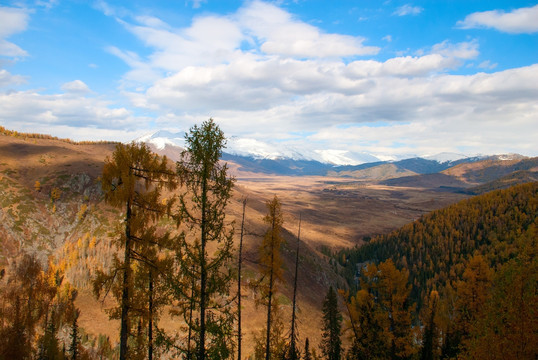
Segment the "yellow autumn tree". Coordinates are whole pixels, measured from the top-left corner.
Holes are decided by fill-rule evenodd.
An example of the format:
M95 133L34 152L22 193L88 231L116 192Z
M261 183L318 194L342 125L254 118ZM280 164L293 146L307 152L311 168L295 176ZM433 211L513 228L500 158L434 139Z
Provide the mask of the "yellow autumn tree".
M118 144L111 158L106 159L102 176L102 184L106 203L125 211L124 230L117 240L118 248L124 251L122 259L115 257L113 267L109 273L98 271L94 283L94 292L99 297L103 289L112 289L118 301L119 309L111 315L120 318L120 360L131 358L128 346L129 335L135 325L131 320L133 312L141 301L140 296L151 299L152 294L153 278L147 274L157 268L156 259L156 248L166 245L170 238L168 233L159 233L156 225L161 217L170 212L171 202L166 205L162 205L161 194L165 189L172 190L177 187L176 173L169 169L169 164L166 157L161 157L151 152L145 144L133 143L127 145ZM136 286L137 276L142 276L146 279L152 278L150 285ZM144 313L151 319L153 311L145 309ZM151 331L149 331L149 353L151 353Z

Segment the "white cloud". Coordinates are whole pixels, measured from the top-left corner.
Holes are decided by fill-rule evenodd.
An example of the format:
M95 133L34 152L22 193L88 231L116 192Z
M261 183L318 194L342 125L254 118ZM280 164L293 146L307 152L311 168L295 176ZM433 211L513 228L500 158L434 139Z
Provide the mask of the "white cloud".
M270 54L297 57L312 57L316 58L367 55L377 54L380 48L363 45L364 38L345 35L322 33L318 28L295 19L288 13L279 7L259 1L254 1L239 11L239 21L245 31L261 42L261 51Z
M18 75L13 75L6 70L4 69L0 69L0 88L9 86L14 85L19 85L25 83L26 81L25 77Z
M190 66L210 66L232 62L239 58L255 54L260 57L279 56L283 58L338 58L344 56L357 56L378 53L379 47L364 46L364 38L346 35L324 33L315 27L295 19L288 13L277 6L259 1L248 2L235 14L228 16L205 15L195 18L190 27L177 29L172 27L158 19L147 17L137 17L137 25L119 20L126 28L145 43L150 48L154 50L146 59L142 59L135 54L109 46L109 51L121 58L131 66L132 70L126 77L130 80L137 80L141 82L151 82L159 72L180 71Z
M497 10L482 12L478 12L468 15L464 20L457 23L457 26L463 29L482 28L492 28L504 32L516 34L519 33L534 33L538 32L538 5L531 7L515 9L510 12L506 12L501 10Z
M27 29L29 15L27 9L4 7L0 7L0 56L19 57L28 55L26 51L22 49L17 45L6 40L8 38L12 35L23 31Z
M399 16L413 15L417 15L421 13L424 9L418 6L413 6L410 4L406 4L396 9L396 11L392 14Z
M121 107L112 107L111 103L98 98L79 96L73 93L44 95L32 90L33 91L23 91L0 93L0 122L7 128L26 130L33 132L38 127L50 129L44 133L51 133L52 129L60 127L69 127L76 129L81 127L103 129L123 129L127 131L145 128L148 118L136 118L129 109Z
M80 80L76 80L69 82L62 85L61 88L64 92L68 93L79 94L86 94L91 92L89 88L85 83Z
M479 46L478 41L474 40L467 42L462 42L454 44L447 40L446 40L441 43L437 44L432 47L432 53L439 54L449 58L465 59L466 60L476 58L479 54L478 50Z
M390 35L387 35L381 39L384 40L388 42L392 42L392 36Z
M491 61L487 60L482 62L477 66L480 68L487 69L491 70L497 67L499 65L496 63L491 63Z

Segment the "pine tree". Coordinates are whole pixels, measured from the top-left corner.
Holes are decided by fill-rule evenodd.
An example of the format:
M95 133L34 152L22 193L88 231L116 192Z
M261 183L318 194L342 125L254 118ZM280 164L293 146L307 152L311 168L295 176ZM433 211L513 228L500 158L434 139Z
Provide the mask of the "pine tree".
M331 285L323 303L322 313L323 311L322 339L321 346L321 351L324 357L329 360L339 360L341 357L341 341L340 337L341 333L341 328L342 316L338 309L338 302L336 293Z
M157 222L161 217L170 212L172 201L165 204L161 201L161 196L164 189L172 190L177 187L176 174L168 168L168 162L166 158L153 154L145 144L132 143L127 145L121 144L117 145L111 159L107 158L103 169L102 184L106 202L115 207L125 210L125 226L124 231L117 242L118 247L123 249L123 257L121 261L116 255L113 267L109 273L99 272L94 280L94 291L98 298L102 290L106 289L105 293L112 289L119 302L119 311L112 312L112 317L120 319L120 360L128 359L128 339L133 325L131 319L133 310L140 306L141 299L147 299L143 294L147 291L145 287L135 287L135 280L138 276L134 271L134 262L141 264L138 268L155 268L155 247L160 246L165 246L169 239L169 234L157 235ZM121 273L121 278L116 275Z
M178 303L192 337L196 339L198 359L213 359L226 358L230 356L233 343L233 321L235 316L231 303L229 287L234 275L232 270L233 244L233 229L225 224L225 209L231 197L234 180L228 176L228 166L219 162L226 142L224 134L211 118L200 126L195 125L185 136L186 148L177 164L177 172L181 180L185 185L185 190L179 197L179 221L184 230L178 240L180 245L178 255L180 270L178 281L184 285L175 285L177 297L183 299ZM197 317L189 317L193 305ZM208 252L212 243L216 245L212 254ZM195 279L195 287L191 285Z
M440 336L437 321L439 302L439 296L438 292L434 290L431 293L427 302L427 309L423 319L424 325L422 341L421 360L433 360L439 358L440 352L439 340Z
M71 359L73 360L77 360L79 356L78 346L79 346L80 341L80 337L78 329L78 320L80 312L77 308L74 313L70 337L71 338L71 342L69 348L69 352L71 355Z
M312 360L312 355L310 351L309 343L309 339L307 337L305 341L305 346L303 360Z

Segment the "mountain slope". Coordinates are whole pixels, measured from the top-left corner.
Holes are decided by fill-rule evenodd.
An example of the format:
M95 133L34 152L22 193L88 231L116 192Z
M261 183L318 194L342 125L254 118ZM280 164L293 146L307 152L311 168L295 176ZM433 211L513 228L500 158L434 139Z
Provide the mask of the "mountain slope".
M525 241L536 240L538 228L538 182L533 182L483 194L431 213L387 235L377 237L361 248L351 251L343 251L337 259L346 258L346 262L341 264L345 267L346 277L352 285L356 270L355 264L371 261L380 262L390 258L400 267L404 267L410 270L410 282L413 287L413 296L415 301L420 302L434 287L439 288L449 283L453 285L461 278L466 261L474 254L482 254L487 258L491 266L497 266L513 258Z

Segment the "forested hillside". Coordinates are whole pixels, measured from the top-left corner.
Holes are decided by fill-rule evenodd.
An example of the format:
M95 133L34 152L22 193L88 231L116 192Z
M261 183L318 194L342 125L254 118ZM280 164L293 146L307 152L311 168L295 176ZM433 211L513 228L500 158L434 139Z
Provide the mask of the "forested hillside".
M537 304L538 278L538 183L534 182L484 194L431 213L387 235L377 237L358 249L342 251L336 256L354 293L359 288L356 296L352 296L349 303L351 318L360 323L360 316L353 316L357 309L367 310L368 295L374 294L376 301L372 300L370 311L376 312L374 304L390 315L390 310L381 303L387 287L381 283L386 274L400 274L390 278L401 285L394 293L401 295L401 311L409 313L422 331L423 342L419 352L427 358L450 357L459 355L467 358L516 359L533 358L537 355L536 341L538 337ZM411 340L401 337L402 344L411 345ZM402 326L411 332L412 327L409 321ZM413 353L412 348L402 353L407 357ZM355 334L354 342L366 337ZM393 321L394 316L386 316ZM357 350L361 355L366 352Z

